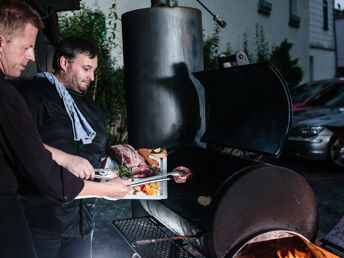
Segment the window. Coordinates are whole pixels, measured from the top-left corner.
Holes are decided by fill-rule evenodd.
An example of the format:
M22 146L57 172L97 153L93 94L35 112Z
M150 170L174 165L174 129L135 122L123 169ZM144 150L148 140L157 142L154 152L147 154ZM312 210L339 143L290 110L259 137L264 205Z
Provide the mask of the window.
M344 105L344 84L338 84L331 86L327 89L319 94L315 97L308 103L311 105L315 105L331 107L343 107Z
M309 66L310 70L309 68L310 74L309 74L310 76L310 81L313 81L314 79L314 58L315 57L311 56L309 58Z
M323 0L323 28L324 30L328 30L328 0Z
M263 14L268 15L270 14L272 8L272 4L269 2L265 0L259 0L258 8L258 12Z
M298 15L297 4L297 0L289 0L289 7L290 5L289 12L289 21L288 25L292 27L296 27L296 28L300 26L300 16Z

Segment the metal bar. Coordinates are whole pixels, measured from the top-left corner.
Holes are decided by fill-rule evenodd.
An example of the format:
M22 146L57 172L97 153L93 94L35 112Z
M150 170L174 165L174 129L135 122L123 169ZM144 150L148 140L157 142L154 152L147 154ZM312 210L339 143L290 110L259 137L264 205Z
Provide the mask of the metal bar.
M119 171L117 169L107 168L95 168L94 171L97 172L111 172L114 173Z
M133 243L134 246L144 245L151 244L158 242L167 241L180 240L193 238L196 236L171 236L173 237L156 238L148 239L138 240Z
M217 16L212 12L201 2L199 1L201 0L195 0L205 9L214 17Z
M217 15L212 12L201 2L199 1L201 0L196 0L201 6L213 16L213 20L217 22L222 28L226 27L227 23L223 20L220 17L219 19L219 15Z
M120 235L121 235L131 248L134 251L142 258L152 258L150 257L159 258L177 257L180 258L193 258L194 256L184 249L182 246L175 242L170 240L162 241L146 245L135 246L133 243L141 239L156 238L161 239L171 237L167 233L160 228L160 223L152 217L141 217L130 219L120 220L116 220L112 221L112 224ZM173 233L169 231L171 234Z
M185 172L181 170L177 170L175 171L169 172L159 175L146 178L143 179L138 182L134 182L129 186L137 185L141 185L145 183L161 181L167 181L165 180L159 180L161 179L165 179L171 176L185 175Z
M128 185L129 186L137 186L146 184L150 183L159 182L171 180L171 178L161 178L163 179L145 180L137 182L134 182Z

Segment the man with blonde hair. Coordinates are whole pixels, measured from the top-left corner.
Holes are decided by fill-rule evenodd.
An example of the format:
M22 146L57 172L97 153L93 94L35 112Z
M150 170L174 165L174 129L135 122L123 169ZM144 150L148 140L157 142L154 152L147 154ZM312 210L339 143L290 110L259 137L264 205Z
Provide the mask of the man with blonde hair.
M83 180L75 176L66 169L73 170L94 170L87 160L52 149L50 153L44 147L25 102L17 90L4 80L4 76L18 77L29 62L35 60L34 49L37 32L43 25L37 12L23 1L3 0L0 4L0 173L1 177L0 184L0 211L1 215L0 226L0 251L1 257L29 258L37 256L32 243L32 239L19 198L18 191L33 194L41 195L48 199L53 200L59 203L69 202L77 197L81 198L92 195L94 196L118 198L122 197L128 192L130 180L115 179L102 184ZM64 157L57 161L63 168L52 160L52 156Z

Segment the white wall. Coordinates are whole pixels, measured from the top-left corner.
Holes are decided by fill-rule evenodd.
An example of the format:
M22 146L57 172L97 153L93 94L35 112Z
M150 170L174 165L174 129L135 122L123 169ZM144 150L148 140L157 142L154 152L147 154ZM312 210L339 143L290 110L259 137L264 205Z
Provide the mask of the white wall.
M297 0L297 15L301 18L299 27L295 28L288 25L289 19L289 0L268 0L272 5L272 12L267 16L258 12L258 4L259 0L215 0L209 1L203 0L202 2L208 6L208 8L227 22L227 27L221 30L220 36L223 50L225 50L227 42L229 42L233 51L242 50L243 36L245 32L248 37L250 54L255 56L255 36L257 23L263 26L266 41L268 42L270 48L277 46L286 38L290 42L294 44L291 53L292 58L299 58L298 65L304 70L303 81L307 81L310 79L309 66L309 56L314 54L314 65L318 65L317 59L328 58L321 60L330 68L325 70L321 67L314 67L314 78L332 77L336 72L329 70L333 68L333 55L326 52L330 51L334 51L333 28L332 18L333 0L329 0L329 30L325 32L322 28L322 0ZM210 15L194 0L178 0L179 6L184 6L196 8L202 10L202 16L204 33L207 37L212 34L215 23ZM150 0L116 0L117 6L117 12L119 16L126 12L137 9L150 7ZM94 8L98 7L104 11L108 10L114 0L83 0L87 6ZM118 65L123 65L121 45L121 24L118 25L119 46L114 52ZM314 50L314 47L319 48L324 48L327 50Z
M291 53L292 58L299 58L298 64L304 71L304 78L308 78L308 47L309 43L308 36L308 1L297 1L297 5L298 14L301 18L300 27L296 28L288 26L289 18L289 0L282 1L272 0L268 1L272 4L272 9L270 15L266 16L258 12L258 0L219 0L215 1L205 1L210 8L227 22L228 26L221 31L223 46L228 41L234 50L242 49L243 35L246 32L249 42L249 50L251 54L256 55L255 50L255 42L256 24L262 25L266 41L269 43L270 49L279 45L286 37L290 43L294 43ZM211 17L202 8L205 32L211 32L214 25ZM183 0L181 2L186 3L191 1Z
M131 11L136 9L147 8L151 6L151 1L149 0L81 0L81 3L83 3L87 6L93 9L99 8L100 9L106 14L114 1L116 2L117 12L117 13L119 17L126 12ZM120 20L117 26L117 41L118 47L112 53L112 54L116 59L118 67L123 65L122 39L122 31L121 24Z
M313 56L314 68L314 76L313 80L317 80L331 78L335 77L336 66L335 61L335 52L333 51L328 51L320 49L312 49L314 48L310 49L310 56Z
M339 18L341 19L336 19L335 24L336 22L336 36L337 54L337 66L340 67L344 67L344 17Z
M335 43L334 38L333 9L334 5L334 0L328 0L328 31L323 28L324 23L323 20L323 0L313 0L309 2L310 10L310 27L309 31L310 45L310 56L313 56L314 69L313 80L332 78L335 76L336 66Z
M323 0L313 0L309 2L310 10L310 26L309 30L310 34L310 46L313 47L325 48L333 51L335 47L334 42L334 32L333 27L334 29L333 18L333 0L328 0L328 30L323 30L323 6L322 4Z

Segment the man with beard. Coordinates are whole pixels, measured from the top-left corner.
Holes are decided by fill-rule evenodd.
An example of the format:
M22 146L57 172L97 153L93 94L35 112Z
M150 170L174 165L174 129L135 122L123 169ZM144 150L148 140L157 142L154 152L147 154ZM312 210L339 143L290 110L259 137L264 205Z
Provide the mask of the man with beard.
M105 158L108 145L108 137L106 125L106 118L102 110L85 93L93 80L97 65L97 49L92 43L85 39L77 37L69 37L60 42L55 51L53 62L54 74L45 72L36 75L34 80L22 88L22 93L27 102L38 130L47 149L55 148L70 154L80 156L86 159L95 167L101 167L101 161ZM25 211L32 233L37 252L39 257L79 257L86 258L92 256L92 236L94 224L92 212L93 205L82 200L75 200L61 207L52 202L42 198L28 196L24 196L23 203ZM86 173L78 176L85 178L91 176ZM45 214L50 214L49 218ZM54 159L59 160L53 155Z
M1 215L0 226L0 251L1 257L29 258L37 256L32 242L32 238L17 191L19 191L43 196L60 204L71 201L76 197L82 198L91 195L102 197L120 198L126 194L130 188L127 186L131 180L124 181L119 179L110 181L102 184L83 180L77 177L64 168L57 165L52 159L51 153L44 148L41 139L25 102L16 89L4 80L4 76L18 77L29 61L35 61L34 52L35 42L38 30L43 26L39 14L23 1L3 0L0 4L0 172L1 176L0 185L0 211ZM94 172L92 166L84 159L52 149L53 155L60 159L60 164L76 173L90 176ZM76 167L83 167L79 171ZM43 216L50 216L46 212Z

